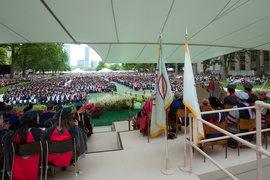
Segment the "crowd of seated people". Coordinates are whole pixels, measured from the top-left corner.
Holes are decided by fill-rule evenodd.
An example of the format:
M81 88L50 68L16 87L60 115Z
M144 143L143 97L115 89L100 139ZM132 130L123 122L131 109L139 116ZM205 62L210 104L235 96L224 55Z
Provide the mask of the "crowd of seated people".
M130 88L137 91L142 90L154 90L155 84L155 77L153 73L149 73L131 72L126 72L122 73L112 73L114 74L109 73L105 73L102 75L112 81L114 81ZM182 77L183 73L181 73L173 78L174 74L170 73L169 79L172 91L183 91L183 79ZM195 83L199 85L205 85L208 83L204 80L206 79L202 79L199 77L206 77L210 78L210 75L202 75L202 74L195 77Z
M16 75L14 75L13 79L10 79L8 74L3 74L5 75L0 75L0 87L4 87L12 85L14 85L20 82L24 82L35 81L43 78L50 77L58 75L59 74L45 74L47 75L39 74L29 74L24 77L22 77L22 74Z
M10 114L12 111L6 107L12 107L0 101L0 135L1 141L4 145L3 148L6 165L6 172L10 177L12 172L13 179L25 180L38 178L38 171L40 160L40 154L37 154L29 156L22 156L14 155L14 163L12 167L13 158L13 154L11 146L11 143L27 144L32 142L41 141L44 151L46 148L46 140L51 141L64 141L75 137L76 141L76 150L77 156L85 157L85 154L87 150L86 137L90 137L92 133L92 126L90 125L87 133L79 124L85 124L90 119L82 119L78 118L78 115L72 116L71 108L64 108L57 106L57 111L51 111L51 106L48 106L48 111L43 113L40 111L33 110L31 106L25 107L23 116L16 117L15 126L11 127L11 118ZM66 168L74 158L74 151L70 152L66 152L59 154L48 154L48 161L56 166L61 167L64 171ZM46 150L42 156L46 158ZM42 118L45 114L46 118ZM8 123L8 127L4 125Z
M227 80L228 83L238 82L235 84L241 84L243 85L248 83L254 85L261 85L264 81L264 79L262 79L259 77L254 76L244 77L234 76L230 76Z
M53 78L32 82L25 85L11 87L4 93L3 99L5 103L10 103L13 105L44 104L50 104L54 105L59 104L71 104L81 102L87 100L87 94L91 93L102 92L107 92L112 90L116 91L116 86L112 83L110 83L101 78L94 75L89 74L81 76L77 75L72 74L59 76Z

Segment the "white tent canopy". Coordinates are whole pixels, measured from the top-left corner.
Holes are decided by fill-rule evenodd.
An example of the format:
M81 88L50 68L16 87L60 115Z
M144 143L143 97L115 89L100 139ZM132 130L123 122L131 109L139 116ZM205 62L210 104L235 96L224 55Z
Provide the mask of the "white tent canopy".
M97 72L112 72L112 70L105 68L102 69Z
M59 0L55 1L49 0L14 0L10 1L4 0L0 0L0 44L7 43L54 43L58 42L63 43L87 44L93 48L101 57L104 63L152 63L157 61L158 51L159 31L162 30L163 52L165 62L177 63L184 62L184 52L185 30L188 29L188 37L192 61L197 62L214 57L243 49L270 50L270 0L216 0L200 1L178 0L105 0Z
M87 72L79 68L77 68L72 71L69 72L71 73L83 73Z

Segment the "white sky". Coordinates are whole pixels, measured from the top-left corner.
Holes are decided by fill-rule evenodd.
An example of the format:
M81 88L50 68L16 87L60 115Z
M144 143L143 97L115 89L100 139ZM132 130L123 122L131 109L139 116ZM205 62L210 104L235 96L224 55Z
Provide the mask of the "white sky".
M84 44L77 45L73 44L68 44L66 45L70 45L70 53L71 65L77 65L77 60L84 60L85 58L85 47L88 46L89 48L89 62L93 60L98 61L96 62L102 61L101 57L90 47L88 45Z

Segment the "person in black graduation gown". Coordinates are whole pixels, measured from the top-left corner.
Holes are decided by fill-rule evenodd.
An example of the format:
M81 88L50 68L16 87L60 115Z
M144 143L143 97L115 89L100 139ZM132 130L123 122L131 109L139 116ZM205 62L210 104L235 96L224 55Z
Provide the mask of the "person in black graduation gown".
M258 100L258 97L254 94L251 92L253 87L251 84L244 84L245 92L249 95L249 99L246 100L247 103L255 103L256 100Z
M226 105L224 104L234 105L238 104L236 95L235 94L235 90L236 86L234 85L228 85L227 87L227 91L231 94L229 95L228 96L224 98L224 103L222 104Z
M202 118L207 121L211 123L220 123L225 121L225 117L223 113L221 112L218 113L208 114L203 115ZM223 106L223 105L220 100L215 97L210 97L209 100L210 104L210 108L214 111L215 110L219 110L217 109ZM210 135L206 134L206 138L214 138L219 136L219 134L212 134Z
M45 131L42 130L38 128L37 120L38 112L34 110L30 110L23 114L19 119L21 127L13 133L8 134L10 135L5 136L3 140L5 145L4 146L5 155L6 161L6 169L9 175L10 175L10 173L12 161L11 156L12 158L12 152L9 147L11 142L20 143L29 143L41 140L44 148L45 146ZM15 159L12 172L13 172L13 179L27 180L30 179L37 179L38 177L38 166L40 158L40 154L36 154L38 155L28 156L16 156L15 154Z
M73 114L76 116L77 116L78 126L79 127L87 134L87 137L90 137L93 133L93 126L89 119L87 115L83 110L82 112L82 103L80 103L76 106L76 110L78 110Z
M178 91L177 90L174 94L175 99L173 101L170 106L169 115L170 120L175 121L176 117L176 113L177 109L185 109L185 106L183 102L182 93L181 93ZM182 123L184 124L185 122L185 117L181 117L181 122L180 121L178 117L178 123ZM186 124L187 126L189 125L189 121L187 116L187 120ZM180 128L181 130L181 127Z
M49 104L48 106L47 104L47 112L42 113L40 116L39 120L39 124L41 125L47 120L51 118L52 118L53 114L53 106Z
M53 126L49 128L46 134L47 139L51 141L64 141L72 138L75 137L76 141L76 149L77 155L84 157L87 150L86 138L83 131L79 128L73 120L71 113L71 108L63 108L58 111L57 111L55 116L57 119ZM69 153L61 154L49 154L48 160L49 162L54 164L57 166L63 166L61 167L69 166L71 160L74 159L74 152L67 152Z

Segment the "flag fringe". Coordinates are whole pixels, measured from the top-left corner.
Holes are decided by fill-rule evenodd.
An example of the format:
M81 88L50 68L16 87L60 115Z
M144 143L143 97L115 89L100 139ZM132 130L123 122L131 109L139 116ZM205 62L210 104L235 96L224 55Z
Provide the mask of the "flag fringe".
M186 106L187 106L190 111L197 117L198 117L197 113L193 110L187 102L186 103L184 99L183 102L185 105Z
M173 97L171 100L166 106L164 110L166 111L170 106L173 101Z
M198 145L199 141L205 138L203 134L200 133L198 128L199 126L199 121L197 121L197 131L198 133L201 137L198 138L196 143L196 147ZM198 116L192 108L183 100L183 102L193 114L194 114L197 118Z
M155 137L162 133L166 131L166 128L158 125L158 124L155 123L155 124L159 129L160 127L160 130L153 134L152 134L150 130L150 133L151 137Z

